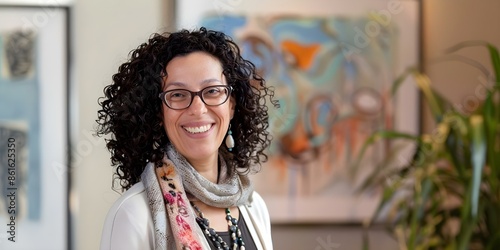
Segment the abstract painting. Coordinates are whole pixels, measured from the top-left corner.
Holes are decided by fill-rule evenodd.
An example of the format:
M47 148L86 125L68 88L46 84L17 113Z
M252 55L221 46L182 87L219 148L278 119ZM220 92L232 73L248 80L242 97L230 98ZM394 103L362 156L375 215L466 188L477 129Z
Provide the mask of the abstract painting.
M418 6L416 1L400 1L384 0L352 2L339 0L325 1L321 0L292 2L286 1L231 1L219 0L207 3L195 0L177 1L177 19L179 28L195 29L201 26L222 31L232 37L240 47L243 57L254 63L258 71L275 90L275 100L279 100L280 108L269 107L270 123L269 129L274 138L268 153L269 159L253 178L254 187L262 195L268 206L273 223L359 223L371 216L380 198L380 190L375 189L359 192L360 183L373 170L374 164L384 157L389 145L383 142L378 144L366 154L357 175L353 175L351 169L365 140L376 130L398 128L410 132L418 132L417 89L406 83L394 99L390 94L392 83L407 67L416 65L418 61L417 33L418 17Z

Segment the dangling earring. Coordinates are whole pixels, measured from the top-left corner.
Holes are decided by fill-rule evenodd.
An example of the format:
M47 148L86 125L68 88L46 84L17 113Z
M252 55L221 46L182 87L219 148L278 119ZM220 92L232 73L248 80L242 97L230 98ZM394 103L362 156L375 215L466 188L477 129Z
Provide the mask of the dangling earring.
M231 124L229 124L229 127L226 138L225 143L229 151L231 152L235 145L234 138L232 137Z

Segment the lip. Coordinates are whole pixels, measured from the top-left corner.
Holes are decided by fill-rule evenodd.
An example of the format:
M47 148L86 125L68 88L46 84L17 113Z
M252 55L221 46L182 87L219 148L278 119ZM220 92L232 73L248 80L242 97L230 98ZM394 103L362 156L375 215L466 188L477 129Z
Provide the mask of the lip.
M188 123L181 125L182 130L189 136L192 137L197 138L206 136L209 132L213 130L215 123L211 122L190 122L192 123ZM191 128L198 128L203 127L205 126L210 126L209 129L203 132L193 133L187 130L186 127Z

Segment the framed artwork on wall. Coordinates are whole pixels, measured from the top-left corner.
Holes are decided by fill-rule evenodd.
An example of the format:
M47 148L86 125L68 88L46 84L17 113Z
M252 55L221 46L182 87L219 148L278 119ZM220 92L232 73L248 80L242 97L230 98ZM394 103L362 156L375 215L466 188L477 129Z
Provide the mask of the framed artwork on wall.
M178 28L196 29L202 26L224 32L232 37L242 50L243 57L253 62L268 84L275 88L275 98L280 104L280 109L270 108L270 130L274 140L269 151L269 161L262 166L261 172L253 177L255 188L264 198L268 206L273 223L358 223L370 217L378 204L380 190L371 190L361 193L356 192L361 182L373 168L373 163L384 157L388 145L382 142L369 152L362 165L361 174L354 176L350 173L350 169L362 145L371 133L380 129L395 129L418 134L419 112L418 91L412 83L404 83L394 99L390 94L392 82L408 67L419 65L419 1L377 0L349 1L345 0L283 1L262 1L223 0L209 1L184 0L176 2L176 22Z
M0 191L0 249L67 249L69 244L68 209L68 179L64 170L68 165L68 90L69 84L68 49L68 8L63 6L16 6L0 4Z

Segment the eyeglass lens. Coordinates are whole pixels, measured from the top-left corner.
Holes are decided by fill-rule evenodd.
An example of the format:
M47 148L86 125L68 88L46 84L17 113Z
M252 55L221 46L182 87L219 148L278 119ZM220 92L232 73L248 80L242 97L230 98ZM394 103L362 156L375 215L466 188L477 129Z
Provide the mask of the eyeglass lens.
M223 104L228 98L229 94L229 88L226 86L210 86L205 88L198 92L192 92L188 90L181 89L175 90L171 90L166 92L164 97L166 102L168 106L174 109L182 109L186 108L190 106L195 95L200 96L202 100L206 105L211 106L215 106Z

